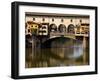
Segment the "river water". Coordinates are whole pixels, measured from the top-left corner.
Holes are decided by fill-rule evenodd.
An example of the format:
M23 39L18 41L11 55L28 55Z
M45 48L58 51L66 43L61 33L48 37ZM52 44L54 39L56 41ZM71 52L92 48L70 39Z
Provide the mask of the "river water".
M56 39L52 41L48 41L42 44L45 46L42 48L37 48L37 47L33 49L32 47L28 48L26 48L26 52L25 67L28 68L44 67L54 67L69 66L78 66L85 65L89 65L89 43L88 45L87 43L85 48L82 40L69 39L69 38L67 39L60 38Z

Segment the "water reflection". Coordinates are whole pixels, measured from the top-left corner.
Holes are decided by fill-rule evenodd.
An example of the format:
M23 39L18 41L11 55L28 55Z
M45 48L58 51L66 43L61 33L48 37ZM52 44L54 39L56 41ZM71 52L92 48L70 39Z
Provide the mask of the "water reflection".
M86 48L83 47L83 41L79 40L77 40L66 38L58 38L56 39L50 40L45 42L42 44L42 48L41 49L39 48L34 49L36 50L32 50L32 48L26 48L26 68L41 67L49 67L64 66L72 66L81 65L85 65L89 64L89 53L88 44Z

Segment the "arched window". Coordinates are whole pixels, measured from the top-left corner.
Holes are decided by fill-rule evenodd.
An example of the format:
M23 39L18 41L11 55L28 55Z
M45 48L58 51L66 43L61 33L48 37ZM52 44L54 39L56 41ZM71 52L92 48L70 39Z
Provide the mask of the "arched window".
M64 24L60 24L58 27L59 32L66 32L66 26Z
M51 24L49 27L49 31L52 32L56 32L57 31L57 27L56 24Z
M73 33L74 35L75 31L74 28L76 27L72 24L70 24L69 26L68 24L67 32L69 33Z

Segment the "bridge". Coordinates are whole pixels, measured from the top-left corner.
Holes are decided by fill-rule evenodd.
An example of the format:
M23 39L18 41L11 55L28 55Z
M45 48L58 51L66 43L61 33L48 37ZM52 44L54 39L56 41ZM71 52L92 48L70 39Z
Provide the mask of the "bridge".
M42 43L51 39L62 37L69 38L75 40L76 40L76 37L84 37L82 38L88 37L88 34L78 34L72 33L60 32L50 32L49 36L45 38L42 39Z
M49 35L49 37L43 40L42 39L42 43L48 40L56 38L63 37L67 38L76 39L75 34L71 34L63 32L62 33L58 32L51 32Z

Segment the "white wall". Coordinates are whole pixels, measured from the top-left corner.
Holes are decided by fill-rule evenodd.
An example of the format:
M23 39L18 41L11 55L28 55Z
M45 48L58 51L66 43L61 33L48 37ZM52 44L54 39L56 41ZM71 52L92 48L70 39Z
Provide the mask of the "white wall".
M11 61L11 2L15 0L1 0L0 5L0 81L12 81L14 80L10 78ZM26 81L50 81L54 80L52 81L100 81L100 69L99 70L99 74L97 75L89 75L75 76L71 76L59 77L47 78L31 79L28 80L27 78ZM51 3L67 4L80 5L94 6L92 5L97 6L99 7L99 9L98 10L100 10L100 4L100 0L29 0L32 2L36 2ZM98 59L99 59L98 61L100 62L100 50L98 54ZM98 26L98 31L100 30L99 25L100 27L100 22ZM98 21L100 21L100 15L98 16ZM30 1L28 0L20 0L23 1ZM99 63L98 67L99 66L98 68L100 68L100 63ZM100 14L100 12L100 11L98 11L98 14ZM100 41L100 37L98 38L99 40L97 41ZM98 36L100 33L99 31ZM100 43L97 44L100 45ZM100 48L100 46L97 47Z

